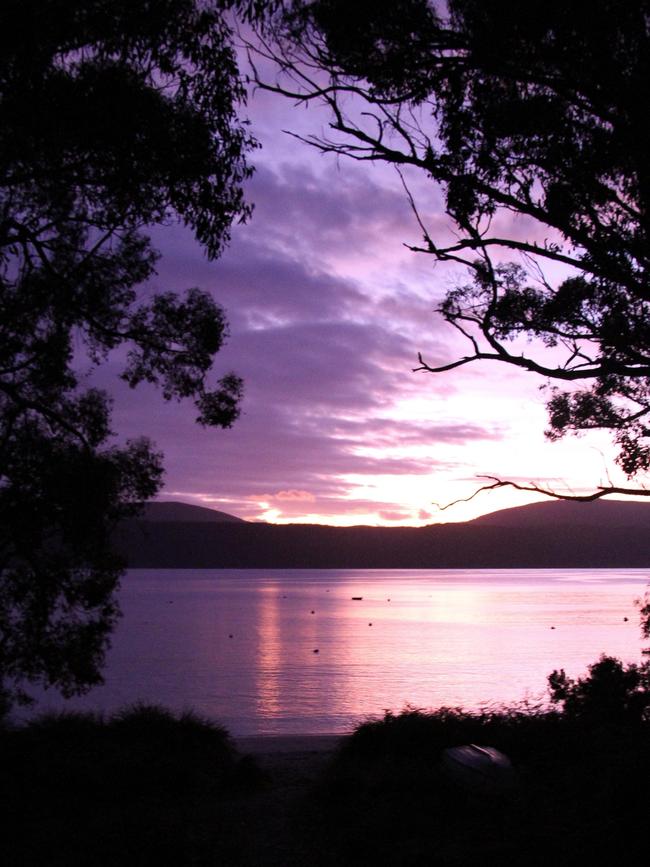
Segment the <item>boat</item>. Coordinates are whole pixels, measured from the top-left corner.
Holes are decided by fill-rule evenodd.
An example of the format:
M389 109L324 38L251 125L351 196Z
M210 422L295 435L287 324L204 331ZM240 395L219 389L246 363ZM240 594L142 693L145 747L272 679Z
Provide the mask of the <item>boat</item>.
M442 755L442 766L445 773L450 780L463 789L474 792L504 792L513 790L516 783L516 773L509 758L494 747L474 744L469 744L445 749Z

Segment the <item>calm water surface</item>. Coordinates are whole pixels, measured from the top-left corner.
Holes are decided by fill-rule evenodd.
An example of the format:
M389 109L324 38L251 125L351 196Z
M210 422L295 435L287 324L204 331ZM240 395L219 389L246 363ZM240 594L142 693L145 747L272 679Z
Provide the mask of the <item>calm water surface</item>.
M123 613L107 662L106 684L80 699L64 702L48 691L38 709L66 706L112 711L135 701L156 702L175 709L192 708L224 723L234 735L344 732L361 720L409 705L426 708L452 704L473 708L486 704L545 698L546 677L553 668L564 667L570 675L578 675L603 652L638 662L642 645L634 599L643 594L650 570L232 570L133 570L125 577L120 595Z

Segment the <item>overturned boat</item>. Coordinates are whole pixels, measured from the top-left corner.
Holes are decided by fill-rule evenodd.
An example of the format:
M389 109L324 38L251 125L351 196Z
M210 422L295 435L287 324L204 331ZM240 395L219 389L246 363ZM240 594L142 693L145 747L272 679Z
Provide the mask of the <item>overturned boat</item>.
M467 791L480 792L505 792L513 790L516 783L516 773L509 758L494 747L471 744L444 749L442 756L442 766L445 773L450 780Z

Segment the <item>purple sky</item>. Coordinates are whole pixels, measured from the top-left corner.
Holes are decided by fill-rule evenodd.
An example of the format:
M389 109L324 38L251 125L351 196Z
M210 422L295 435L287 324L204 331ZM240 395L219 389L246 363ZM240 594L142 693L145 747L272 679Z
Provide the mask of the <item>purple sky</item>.
M433 311L446 290L464 275L405 249L403 242L418 243L420 234L396 173L387 167L361 165L324 156L283 133L283 129L318 131L327 120L322 111L297 108L282 98L257 93L246 110L263 148L252 156L257 170L247 192L256 209L250 224L234 228L232 244L219 261L210 264L187 232L179 227L155 231L154 239L163 254L154 288L183 290L194 285L209 291L226 308L231 326L231 339L215 361L215 378L232 369L246 379L242 417L230 431L204 430L195 425L192 404L165 404L159 394L144 386L132 392L101 377L116 395L115 426L121 436L150 435L165 453L167 473L163 497L209 506L253 520L300 521L345 524L424 524L442 520L462 520L535 498L507 491L486 495L442 513L432 504L470 495L477 485L476 474L486 473L514 479L545 481L580 492L603 479L608 464L606 440L597 437L550 445L544 441L545 413L539 378L491 365L468 367L438 376L412 372L420 349L429 363L445 363L464 353L464 346ZM433 238L449 237L450 226L441 208L439 190L415 176L412 187ZM522 224L514 229L529 238L532 228Z

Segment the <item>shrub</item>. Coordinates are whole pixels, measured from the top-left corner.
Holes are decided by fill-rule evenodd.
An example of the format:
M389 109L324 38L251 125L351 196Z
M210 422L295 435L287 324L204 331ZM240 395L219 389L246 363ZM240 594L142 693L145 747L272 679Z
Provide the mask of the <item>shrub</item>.
M650 661L640 665L632 664L624 665L619 659L602 654L598 661L588 667L589 675L583 678L573 679L568 677L563 669L553 671L548 678L551 701L561 705L566 716L603 723L638 723L648 718L650 703Z
M107 719L98 715L74 713L44 715L23 726L0 731L0 804L0 819L7 830L2 837L7 863L56 867L112 867L119 864L170 865L217 863L238 846L239 829L233 821L229 800L235 804L243 792L257 787L263 776L252 758L239 756L225 728L191 713L176 715L160 707L138 705Z

